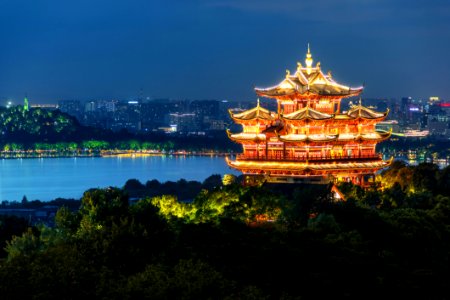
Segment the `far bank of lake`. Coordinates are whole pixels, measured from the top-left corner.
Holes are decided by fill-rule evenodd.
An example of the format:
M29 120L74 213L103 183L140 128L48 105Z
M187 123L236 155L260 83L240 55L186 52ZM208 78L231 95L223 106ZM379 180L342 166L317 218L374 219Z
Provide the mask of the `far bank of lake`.
M4 159L0 159L0 200L19 201L25 196L30 200L48 201L59 197L79 199L85 190L92 188L101 188L111 186L122 187L128 179L137 179L143 183L155 179L161 182L170 181L177 181L181 179L202 181L213 174L232 174L239 175L240 173L228 167L223 156L161 155L128 155L125 154L101 157L87 157Z
M108 157L115 156L128 157L151 156L173 155L182 156L190 155L197 156L227 156L233 153L227 152L207 151L203 152L197 151L183 151L185 150L173 151L147 150L90 150L57 150L53 149L51 150L26 150L4 151L0 151L0 159L9 159L32 158L56 158L79 157Z

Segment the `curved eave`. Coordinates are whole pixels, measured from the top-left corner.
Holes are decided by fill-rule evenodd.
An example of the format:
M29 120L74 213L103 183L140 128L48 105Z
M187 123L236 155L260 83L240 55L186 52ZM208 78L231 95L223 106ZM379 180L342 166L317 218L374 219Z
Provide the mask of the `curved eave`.
M384 120L385 119L387 115L382 115L384 116L371 118L370 117L358 116L351 119L355 120L360 119L360 120L373 121L379 122Z
M293 143L296 142L306 142L307 138L307 136L305 135L295 135L297 136L289 135L278 135L278 139L283 142Z
M266 136L263 134L241 134L243 133L238 134L234 134L227 130L227 134L229 138L233 141L238 143L243 142L251 142L256 143L265 142L266 140Z
M360 94L363 90L363 88L362 87L358 88L350 88L345 86L333 85L322 85L318 86L314 86L310 87L309 91L312 93L323 96L338 96L343 97L356 96ZM328 88L333 89L338 89L338 91L334 90L327 90Z
M259 89L255 88L255 91L257 95L264 97L288 97L297 95L299 93L294 89L284 89L280 90L276 89L272 89L268 90L264 89Z
M385 131L378 131L374 132L379 136L373 138L363 134L362 136L361 134L361 140L374 141L383 141L387 139L391 136L392 132L392 128L391 130L387 132Z
M337 139L337 141L343 142L352 141L369 141L378 142L383 141L387 139L391 136L392 132L392 131L387 132L385 131L375 131L377 132L373 132L377 135L368 134L364 134L344 135L340 134Z
M269 110L259 107L258 107L242 112L236 114L231 111L231 109L228 110L229 113L231 118L235 121L240 123L244 123L250 121L263 121L267 123L269 123L275 120L275 117L272 116Z
M285 89L287 88L281 88L263 89L255 88L256 94L263 97L289 97L296 96L298 97L310 95L324 96L339 97L346 97L357 96L362 92L363 88L351 89L351 88L345 91L339 92L328 92L321 90L315 91L314 88L306 89L303 91L293 88Z
M338 135L327 135L322 138L320 137L316 137L305 135L288 135L280 136L282 135L278 136L278 137L280 141L292 143L301 142L312 142L317 143L328 142L333 141L337 139Z
M322 137L324 138L317 136L308 136L308 141L313 142L325 142L337 140L338 136L337 134L334 135L326 135Z
M379 113L369 109L365 108L365 109L369 114L373 114L373 116L369 116L369 117L361 115L361 113L360 109L356 109L350 110L347 114L350 118L355 119L359 119L380 121L386 118L389 112L389 108L385 111L387 112ZM358 114L355 115L354 112L355 112L358 111Z
M241 119L232 117L232 118L235 122L239 124L243 124L250 123L250 122L255 123L267 125L272 123L275 119L272 120L263 118L256 117L258 118Z
M341 142L356 141L361 138L359 134L352 135L348 135L342 136L344 135L339 134L337 138L337 141Z

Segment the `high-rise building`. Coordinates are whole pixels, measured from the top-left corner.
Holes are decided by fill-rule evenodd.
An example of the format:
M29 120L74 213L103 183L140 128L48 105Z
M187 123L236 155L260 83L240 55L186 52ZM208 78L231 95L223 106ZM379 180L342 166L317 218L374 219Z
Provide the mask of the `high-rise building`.
M82 120L84 109L82 105L79 100L62 100L58 102L58 107L61 111L76 117L78 120Z
M235 160L226 159L229 166L243 172L250 181L261 176L271 182L309 182L350 181L364 186L368 180L373 180L375 172L389 165L390 161L383 161L380 155L375 150L377 143L388 138L391 132L375 130L375 125L386 118L388 111L381 113L363 106L360 101L345 113L341 113L340 105L343 98L360 95L364 87L352 88L339 84L332 78L331 73L324 74L319 63L314 67L312 56L308 48L304 67L299 62L296 72L292 75L288 70L284 80L277 85L267 88L255 88L257 95L277 100L277 112L271 111L262 107L258 101L257 106L249 110L237 112L230 110L231 118L243 127L243 133L228 133L230 139L242 145L243 153L238 155Z

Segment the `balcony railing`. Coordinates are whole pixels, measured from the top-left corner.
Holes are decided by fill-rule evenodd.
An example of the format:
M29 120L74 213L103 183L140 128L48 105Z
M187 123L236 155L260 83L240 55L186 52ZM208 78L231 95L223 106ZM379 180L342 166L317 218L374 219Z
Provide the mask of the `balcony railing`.
M356 154L350 155L305 155L307 154L301 155L294 155L286 153L284 156L282 153L272 154L268 154L266 157L265 153L260 153L260 155L252 154L253 155L245 154L238 154L236 159L243 160L259 160L263 161L270 160L298 161L306 161L304 160L313 161L319 161L323 162L330 161L342 160L365 159L369 159L373 160L382 158L381 154L360 155Z

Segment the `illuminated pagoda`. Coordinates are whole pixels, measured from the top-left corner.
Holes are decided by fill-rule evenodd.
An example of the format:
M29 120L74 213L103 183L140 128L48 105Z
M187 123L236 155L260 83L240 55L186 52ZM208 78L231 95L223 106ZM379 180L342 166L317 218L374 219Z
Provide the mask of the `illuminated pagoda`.
M376 151L377 143L388 138L392 132L375 130L375 125L386 118L388 111L380 113L358 104L351 107L348 112L342 114L340 104L342 99L359 95L364 87L351 88L337 83L332 77L330 72L324 75L318 62L315 67L308 44L305 65L298 63L296 72L292 75L287 69L285 79L275 86L267 88L255 88L257 95L277 100L277 111L273 112L260 106L259 99L256 107L246 111L229 110L230 114L235 123L242 125L243 129L242 133L228 133L229 138L243 147L243 153L238 155L234 161L227 158L227 164L245 174L248 181L262 177L269 182L312 182L323 183L333 181L350 181L357 184L364 185L373 178L376 171L389 165L391 161L384 161Z

